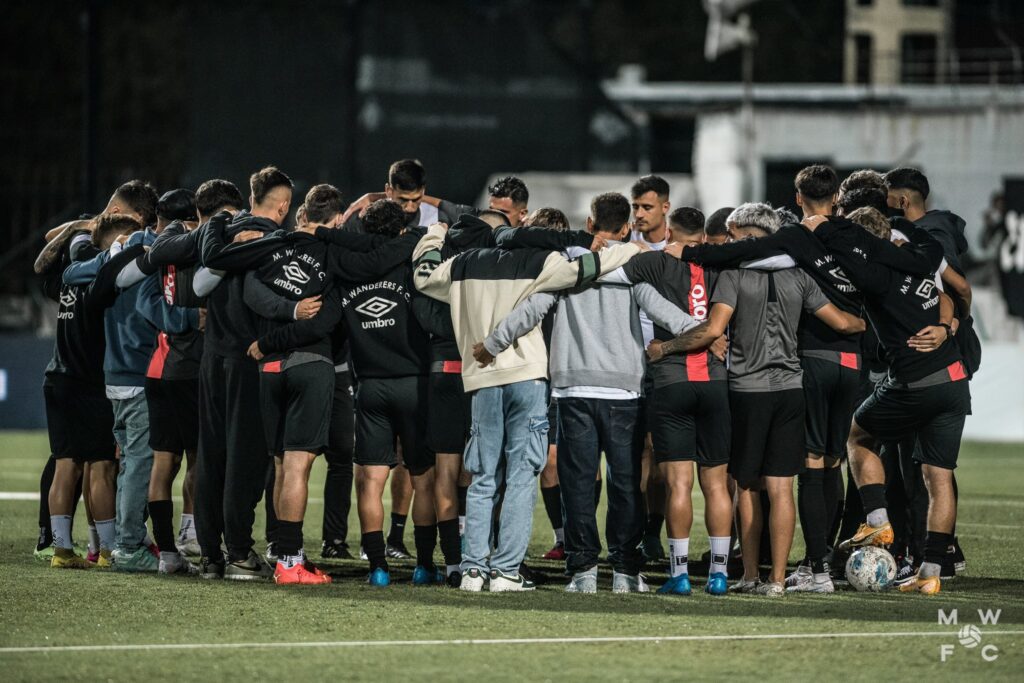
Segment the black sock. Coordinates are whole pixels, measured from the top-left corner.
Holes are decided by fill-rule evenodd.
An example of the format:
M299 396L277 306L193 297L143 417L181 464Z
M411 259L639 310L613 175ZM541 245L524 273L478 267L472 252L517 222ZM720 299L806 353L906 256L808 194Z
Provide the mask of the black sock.
M391 513L391 525L387 539L387 543L391 545L404 545L404 529L407 519L407 515L403 515L395 513Z
M55 476L56 460L51 454L45 465L40 477L40 492L39 519L38 523L42 530L45 526L46 536L51 541L44 548L52 543L52 531L50 525L50 515L48 503L48 496Z
M664 516L660 514L648 514L645 527L645 535L652 536L660 536L663 522L664 522Z
M176 552L177 550L174 538L173 523L173 502L169 500L160 500L156 501L149 501L148 506L149 515L152 520L153 535L160 552Z
M958 506L959 499L958 484L954 473L952 476L952 485L954 497L954 501ZM956 521L954 518L953 527L951 534L954 538L955 543L956 531Z
M544 505L550 523L553 530L558 529L563 527L563 521L561 504L560 489L559 484L551 487L542 487L541 492Z
M825 506L828 517L826 524L826 544L829 548L834 546L844 507L843 493L844 493L841 470L838 466L824 469L823 489Z
M885 485L881 484L868 484L859 487L859 492L865 514L866 514L878 509L887 507L885 489Z
M823 485L824 473L822 469L808 469L798 475L798 504L799 516L805 542L807 558L812 561L812 567L816 561L819 567L827 552L825 540L827 512L825 507ZM824 570L818 569L819 573Z
M599 479L595 481L594 497L594 501L595 511L599 506L600 502L602 493L603 483L603 479ZM660 527L659 532L660 534Z
M299 555L303 547L303 521L287 521L278 519L275 530L274 549L278 557L293 556Z
M458 515L464 517L466 514L466 502L468 487L466 486L457 486L458 504Z
M929 530L926 535L924 555L924 561L929 563L942 564L946 559L949 547L953 541L953 534L938 532Z
M445 563L445 565L461 565L461 545L459 533L459 524L457 519L438 521L437 528L440 539L440 544Z
M375 531L362 534L361 542L364 553L366 554L369 562L371 571L377 568L381 568L388 572L389 568L385 554L385 544L383 531Z
M417 565L422 566L429 569L435 566L433 557L437 542L437 524L432 525L414 525L414 542L416 551Z

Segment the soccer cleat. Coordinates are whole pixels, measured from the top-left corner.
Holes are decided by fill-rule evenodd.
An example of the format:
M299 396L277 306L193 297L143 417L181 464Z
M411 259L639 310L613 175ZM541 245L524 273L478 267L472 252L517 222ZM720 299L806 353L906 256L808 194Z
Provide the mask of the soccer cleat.
M838 547L840 551L846 551L856 547L871 545L882 547L894 543L894 532L890 523L886 522L878 527L873 527L865 523L860 524L857 531L854 536L840 543Z
M91 569L94 565L90 562L73 551L68 549L56 549L50 563L51 568L62 569Z
M100 555L100 550L93 550L89 549L87 553L86 558L88 561L95 564L98 560Z
M516 592L531 591L535 590L535 583L526 579L521 573L506 573L499 570L491 570L490 575L489 588L490 592Z
M809 574L801 575L800 580L785 586L786 592L823 593L835 593L835 587L828 572L824 574L824 580L817 579L813 573Z
M376 567L369 575L368 580L369 585L376 587L386 587L390 585L390 576L388 571L380 567Z
M725 595L728 591L728 585L726 573L716 572L711 574L705 587L705 592L711 595Z
M462 572L458 570L454 570L448 574L445 583L450 588L460 588L462 580Z
M656 591L658 594L667 595L691 595L692 591L691 583L688 574L681 574L671 578Z
M630 593L646 593L650 590L642 574L632 575L617 572L613 572L612 592L617 594Z
M279 558L274 542L268 542L265 552L264 557L267 563L272 566L276 566L278 562Z
M224 573L224 579L228 580L249 581L263 581L273 579L273 569L261 558L254 551L250 550L248 557L244 560L230 562L225 566Z
M461 578L459 588L461 591L474 592L481 592L485 582L484 576L480 569L476 568L472 568L461 574ZM452 575L456 573L454 571Z
M314 574L318 576L329 576L324 572L316 565L312 562L305 558L303 553L304 560L303 565L306 571Z
M739 594L754 594L761 582L759 579L750 580L745 578L743 578L728 588L728 592Z
M753 591L754 594L766 597L771 597L775 598L783 596L786 591L783 583L779 582L761 582Z
M349 560L354 559L348 548L347 544L343 541L324 541L321 550L321 558L326 559L330 559Z
M798 565L796 569L785 580L785 587L788 588L795 586L805 581L809 578L813 578L813 574L809 563L804 562Z
M563 543L559 542L554 545L549 551L542 555L542 559L560 561L564 561L566 557L565 549Z
M406 560L413 559L402 541L398 541L398 542L386 544L385 553L386 557L394 559Z
M647 562L656 562L665 559L665 553L660 541L660 537L656 535L645 535L641 543L641 551L644 558Z
M175 553L161 553L158 568L158 573L163 574L178 574L193 575L198 573L199 569L194 565L179 551Z
M565 592L572 593L587 593L591 594L597 592L597 582L598 570L596 566L587 570L575 573L565 588Z
M277 562L273 577L275 584L282 585L324 585L332 583L331 577L319 571L312 564L297 564L290 568L285 567L283 563ZM310 567L315 570L311 572Z
M436 585L445 583L445 577L443 572L435 566L430 568L420 566L416 566L412 576L412 581L413 585Z
M51 545L41 548L36 548L33 553L34 558L40 561L50 563L54 555L54 547Z
M922 577L915 575L898 586L899 591L904 593L913 592L918 592L927 595L934 595L939 593L941 589L941 582L940 578L936 576L928 577Z
M112 552L113 569L118 571L138 573L145 572L156 572L158 569L158 560L147 547L141 546L132 552L129 552L116 549Z
M111 551L101 548L98 554L97 560L94 562L97 569L113 569L113 563Z
M186 556L194 557L198 557L202 555L201 547L199 545L197 539L193 537L187 538L180 538L176 545L179 551Z
M225 565L223 560L216 560L206 557L201 557L199 565L199 574L201 578L210 580L217 579L224 579Z

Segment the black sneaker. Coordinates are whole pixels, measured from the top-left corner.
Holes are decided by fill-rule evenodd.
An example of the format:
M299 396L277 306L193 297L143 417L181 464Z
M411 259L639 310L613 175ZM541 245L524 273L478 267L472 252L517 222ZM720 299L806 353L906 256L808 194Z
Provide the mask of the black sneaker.
M324 541L322 547L320 554L323 559L331 559L350 560L354 559L348 548L347 543L340 541Z
M894 584L898 585L912 579L916 576L917 570L907 556L896 556L897 570L894 580Z
M397 541L395 542L387 542L385 552L387 558L406 560L412 557L408 550L402 541Z
M454 570L448 574L445 582L448 587L453 588L460 588L462 580L462 572L458 570Z
M198 572L201 578L206 579L221 579L224 577L225 565L223 559L213 559L204 556L200 558Z
M957 574L954 562L951 555L947 555L940 563L940 579L944 581L955 579Z
M949 553L956 572L964 572L966 568L966 562L965 557L957 537L954 537Z
M248 557L244 560L230 562L224 568L224 578L228 580L251 581L265 581L273 579L274 570L270 565L254 552L250 550Z

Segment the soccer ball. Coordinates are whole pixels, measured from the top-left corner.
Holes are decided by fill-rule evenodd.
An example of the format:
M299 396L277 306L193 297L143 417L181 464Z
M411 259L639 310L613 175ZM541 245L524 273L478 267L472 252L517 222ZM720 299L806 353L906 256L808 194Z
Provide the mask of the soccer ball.
M897 570L896 562L892 555L884 549L872 546L855 549L846 562L846 576L849 583L858 591L868 591L875 592L884 590L891 586L895 578Z

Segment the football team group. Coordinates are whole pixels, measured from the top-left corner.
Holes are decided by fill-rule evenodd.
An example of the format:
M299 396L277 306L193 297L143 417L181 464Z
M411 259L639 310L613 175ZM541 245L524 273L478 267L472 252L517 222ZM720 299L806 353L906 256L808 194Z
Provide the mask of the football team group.
M960 263L967 246L962 218L928 208L929 182L918 169L860 170L841 180L828 165L808 166L795 177L795 199L803 215L755 202L713 211L670 206L668 182L654 175L640 177L627 196L611 192L593 197L586 223L573 229L559 208L528 209L529 193L521 178L505 177L491 185L486 208L461 205L427 195L424 165L408 158L391 165L383 190L346 205L337 187L316 184L291 216L294 182L272 166L251 175L248 199L228 180L158 193L137 179L117 187L103 212L53 228L34 266L48 295L59 302L55 350L44 380L51 456L41 478L40 535L35 554L57 568L100 569L311 585L331 583L333 577L306 557L303 534L311 469L318 454L326 457L321 557L350 559L348 525L353 489L370 585L390 585L389 559L416 559L412 583L493 592L533 590L535 570L525 564L538 486L555 536L547 560L565 560L568 592L595 593L599 566L610 566L613 592L648 592L644 569L664 562L663 526L668 538L668 579L656 592L686 596L698 574L707 593L833 593L847 555L859 546L885 546L897 558L899 590L934 594L965 565L955 533L957 493L954 471L980 349L970 318L971 292ZM694 481L703 493L709 551L691 562ZM80 497L89 519L89 548L75 548L71 524ZM794 571L786 572L798 515L807 555ZM261 497L266 511L266 553L254 551L253 526ZM179 532L174 531L172 485L185 469ZM596 519L602 491L608 500L604 540ZM413 552L406 549L404 526L412 514ZM392 513L386 538L384 496L389 487Z

